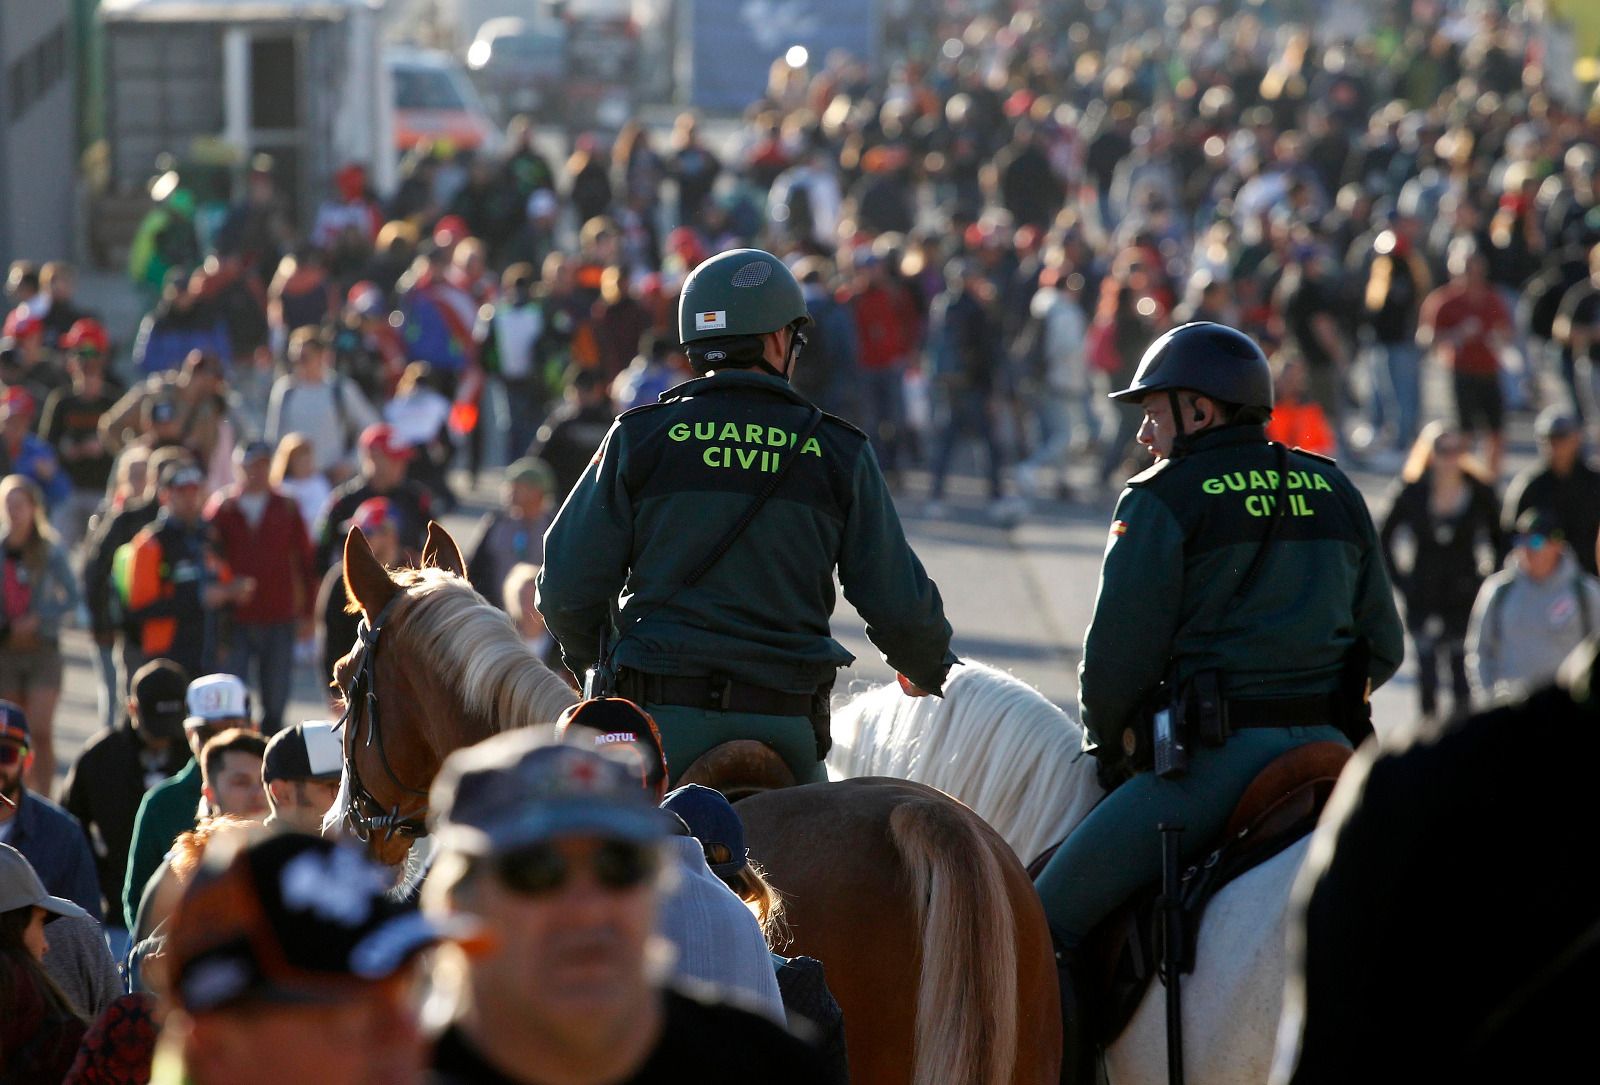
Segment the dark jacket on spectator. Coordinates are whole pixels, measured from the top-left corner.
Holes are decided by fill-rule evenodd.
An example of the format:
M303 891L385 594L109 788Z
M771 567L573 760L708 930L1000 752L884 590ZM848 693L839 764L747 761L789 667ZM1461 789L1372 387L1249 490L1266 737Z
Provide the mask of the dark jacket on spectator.
M102 915L99 885L94 860L82 827L76 819L59 805L23 787L5 842L18 850L31 864L49 894L72 900L98 921Z

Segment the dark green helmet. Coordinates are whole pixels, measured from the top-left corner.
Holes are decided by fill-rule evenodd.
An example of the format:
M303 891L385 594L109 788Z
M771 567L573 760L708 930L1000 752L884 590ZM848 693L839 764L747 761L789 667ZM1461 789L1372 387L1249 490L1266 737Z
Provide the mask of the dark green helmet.
M1112 400L1138 400L1150 392L1188 390L1221 402L1270 414L1274 403L1273 382L1269 363L1258 345L1249 336L1219 323L1193 322L1167 331L1146 350L1130 386L1110 394Z
M799 283L783 262L766 251L745 248L726 251L701 262L685 280L679 303L680 342L684 343L775 332L798 321L810 322Z

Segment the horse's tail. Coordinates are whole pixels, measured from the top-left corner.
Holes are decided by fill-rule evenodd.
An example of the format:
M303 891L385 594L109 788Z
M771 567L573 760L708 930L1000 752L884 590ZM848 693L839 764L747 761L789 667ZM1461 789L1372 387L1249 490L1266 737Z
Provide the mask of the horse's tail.
M970 1085L1003 1085L1010 1081L1016 1061L1018 1036L1017 955L1014 912L1007 892L1004 870L993 852L997 842L977 828L975 815L957 805L917 799L898 806L890 817L891 833L910 877L922 935L912 1085L943 1085L954 1081Z

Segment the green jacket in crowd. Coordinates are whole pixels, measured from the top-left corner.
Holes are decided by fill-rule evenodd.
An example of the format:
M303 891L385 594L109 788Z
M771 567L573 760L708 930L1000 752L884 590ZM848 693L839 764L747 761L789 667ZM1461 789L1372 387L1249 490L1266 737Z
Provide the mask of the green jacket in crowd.
M908 544L880 469L863 432L830 415L796 448L815 408L780 378L748 370L726 370L682 384L661 400L621 415L546 535L538 604L573 673L580 675L595 662L610 603L622 596L616 664L657 675L717 676L785 692L806 693L832 681L836 670L854 659L830 634L835 567L846 596L867 622L867 634L890 666L930 692L938 692L954 655L939 593ZM725 556L692 588L682 586L790 456L798 458L787 478Z
M1359 491L1330 461L1298 450L1287 453L1286 509L1251 588L1230 605L1230 599L1254 558L1278 493L1278 453L1260 425L1235 425L1205 431L1189 439L1185 453L1162 461L1131 480L1117 506L1102 570L1099 594L1080 666L1080 704L1086 744L1114 749L1173 663L1180 684L1201 671L1220 671L1223 695L1231 700L1300 697L1335 691L1346 654L1358 638L1366 639L1371 683L1376 689L1398 669L1403 655L1403 631L1370 514Z
M183 769L145 794L134 823L132 843L122 897L122 902L128 929L133 932L143 891L178 836L196 827L198 807L202 797L202 775L198 761L191 758Z

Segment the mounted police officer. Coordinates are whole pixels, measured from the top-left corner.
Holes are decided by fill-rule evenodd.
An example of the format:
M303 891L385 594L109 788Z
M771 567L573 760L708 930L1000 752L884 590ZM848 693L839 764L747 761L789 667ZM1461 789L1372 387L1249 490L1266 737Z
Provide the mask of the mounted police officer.
M1069 1078L1091 1072L1092 1048L1076 1011L1078 946L1091 929L1142 886L1159 880L1163 866L1159 823L1182 824L1182 859L1190 862L1214 844L1244 789L1266 764L1293 747L1327 739L1350 744L1371 731L1367 713L1369 691L1393 675L1402 659L1402 629L1368 509L1360 493L1330 460L1269 442L1263 430L1273 404L1272 375L1261 349L1245 334L1215 323L1190 323L1169 331L1148 348L1130 386L1111 395L1145 412L1138 436L1157 462L1130 481L1117 504L1080 671L1080 708L1086 744L1114 789L1069 837L1037 879L1061 959Z
M575 676L595 668L600 690L613 670L615 692L643 706L658 722L674 778L712 747L733 739L756 739L777 752L801 784L826 778L820 763L828 747L828 697L836 670L854 659L830 634L835 568L845 593L867 622L867 632L910 694L939 693L954 657L940 595L906 541L876 459L863 432L809 404L789 383L809 318L797 280L779 259L763 251L739 248L705 260L686 279L678 309L681 339L699 377L618 418L546 536L538 605Z

